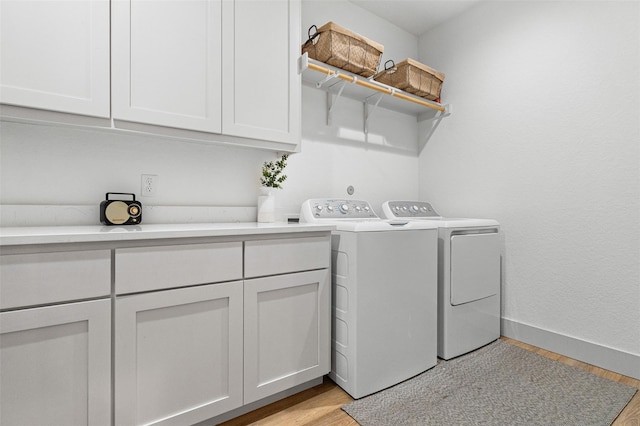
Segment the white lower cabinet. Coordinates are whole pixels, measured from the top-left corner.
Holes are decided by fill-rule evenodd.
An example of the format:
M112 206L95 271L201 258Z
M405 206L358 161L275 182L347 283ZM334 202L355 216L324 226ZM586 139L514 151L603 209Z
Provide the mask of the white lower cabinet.
M155 424L160 425L185 425L208 419L242 405L242 367L243 281L230 282L126 296L115 298L115 425Z
M330 234L322 235L237 241L122 248L115 249L115 425L180 425L198 423L321 377L330 371L330 287L329 276Z
M326 269L262 278L117 297L115 307L115 424L130 425L148 424L165 425L183 425L202 421L327 374L330 366L329 337L329 292L328 271Z
M111 300L104 299L4 312L0 314L0 422L3 426L20 425L111 425Z
M276 237L179 239L161 245L152 242L95 244L87 248L72 244L60 251L4 250L0 256L0 384L0 425L190 425L236 410L245 410L247 405L322 377L330 370L330 231L301 236L288 234Z
M245 280L244 288L244 354L244 403L247 404L322 376L328 373L330 368L329 326L330 294L329 274L327 269Z

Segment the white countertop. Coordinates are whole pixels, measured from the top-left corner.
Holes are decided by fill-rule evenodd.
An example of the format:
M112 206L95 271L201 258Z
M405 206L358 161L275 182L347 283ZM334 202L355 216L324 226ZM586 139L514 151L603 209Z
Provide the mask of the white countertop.
M246 222L242 223L204 223L182 224L148 224L124 226L53 226L31 227L6 227L0 228L0 246L7 246L39 244L96 242L143 240L170 238L182 238L257 235L327 231L335 229L333 225L313 224L291 224L282 222L266 223Z

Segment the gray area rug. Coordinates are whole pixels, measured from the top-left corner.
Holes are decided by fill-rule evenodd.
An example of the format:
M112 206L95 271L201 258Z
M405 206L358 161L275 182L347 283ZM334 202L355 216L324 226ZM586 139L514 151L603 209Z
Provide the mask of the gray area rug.
M582 370L555 361L503 341L499 340L471 353L449 361L443 361L430 370L395 386L345 405L341 408L363 426L437 425L531 425L604 426L612 423L636 392L635 388L605 379Z

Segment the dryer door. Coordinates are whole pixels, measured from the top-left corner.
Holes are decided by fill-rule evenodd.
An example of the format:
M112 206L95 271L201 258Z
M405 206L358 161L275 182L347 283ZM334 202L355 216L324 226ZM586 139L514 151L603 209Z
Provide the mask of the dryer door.
M451 305L458 305L485 298L500 293L500 242L498 233L484 233L452 235L450 240L451 272Z

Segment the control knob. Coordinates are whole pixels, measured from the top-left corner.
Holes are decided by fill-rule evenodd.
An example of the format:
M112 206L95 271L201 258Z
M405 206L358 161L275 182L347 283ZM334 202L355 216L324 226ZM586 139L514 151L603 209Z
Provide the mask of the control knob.
M349 205L347 204L341 204L339 207L339 211L345 214L349 212Z

